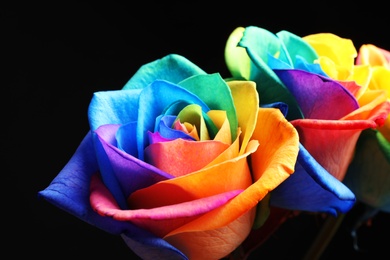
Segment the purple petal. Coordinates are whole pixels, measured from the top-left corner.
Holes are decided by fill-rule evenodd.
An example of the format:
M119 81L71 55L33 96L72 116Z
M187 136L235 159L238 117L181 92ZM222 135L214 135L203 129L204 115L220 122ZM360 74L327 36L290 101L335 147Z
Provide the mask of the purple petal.
M98 159L101 174L104 183L113 195L120 206L123 209L127 208L126 200L129 195L136 190L149 186L160 181L172 178L173 177L151 165L144 162L135 157L130 155L115 147L115 133L119 126L117 125L103 125L95 131L96 135L94 139L95 143L96 155Z
M273 70L275 72L297 101L302 111L305 118L316 119L338 120L346 115L359 108L357 101L352 94L339 83L323 76L300 70Z

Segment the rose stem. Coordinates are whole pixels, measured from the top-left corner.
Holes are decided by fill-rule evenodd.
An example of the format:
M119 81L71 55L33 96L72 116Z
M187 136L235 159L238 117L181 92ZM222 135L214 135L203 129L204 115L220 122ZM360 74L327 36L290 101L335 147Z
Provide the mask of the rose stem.
M320 231L303 259L304 260L312 260L319 259L322 254L338 229L344 218L345 214L340 214L336 217L332 216L328 216L325 221Z

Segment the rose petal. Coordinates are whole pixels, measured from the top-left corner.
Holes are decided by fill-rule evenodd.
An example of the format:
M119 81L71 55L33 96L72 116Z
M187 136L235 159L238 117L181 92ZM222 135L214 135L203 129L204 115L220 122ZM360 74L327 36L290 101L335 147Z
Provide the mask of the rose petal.
M389 100L390 96L390 69L386 69L383 67L378 67L373 69L373 75L370 82L369 87L371 89L379 89L387 91L387 97ZM383 134L388 141L390 141L390 115L386 120L384 126L379 129L382 134Z
M347 213L352 207L356 201L354 194L343 184L326 171L307 151L301 144L297 163L295 167L295 172L286 180L280 184L277 188L272 191L270 202L271 206L294 210L314 212L322 212L337 216L338 212Z
M288 31L282 30L276 34L279 39L283 42L287 52L293 64L293 68L297 68L297 63L301 63L303 59L307 64L312 64L318 57L318 55L314 49L303 38L296 35Z
M302 111L305 118L318 119L333 119L337 120L360 107L353 95L346 90L341 84L328 78L304 71L298 70L275 70L275 72L283 82L297 101ZM329 109L329 108L337 107L337 109Z
M96 130L100 125L109 124L125 124L129 122L136 121L138 116L138 100L141 90L128 90L126 91L103 91L94 93L88 108L88 117L91 130Z
M303 39L307 42L314 48L318 55L331 59L334 63L339 65L351 71L354 65L355 59L357 56L357 52L352 41L349 39L342 38L334 34L330 33L317 33L319 34L314 34L303 37Z
M115 134L115 141L113 140L112 144L118 147L118 149L125 151L126 153L135 157L138 157L138 153L136 145L136 127L137 123L138 122L135 121L124 124L118 127L115 127L114 131L116 131Z
M256 90L256 84L251 81L229 81L228 84L231 90L238 118L238 122L243 134L240 137L241 148L240 149L240 154L244 154L245 150L255 128L256 123L257 119L257 112L259 105L259 97Z
M141 89L147 86L153 82L157 79L159 79L171 82L175 84L179 83L181 81L194 75L205 75L206 73L200 68L184 57L180 55L174 54L170 54L162 58L146 64L140 67L139 69L130 79L124 86L122 90L131 89Z
M358 55L356 59L356 64L361 65L359 64L364 64L374 66L382 66L387 68L390 69L390 52L384 49L378 47L372 44L364 44L360 47Z
M302 118L302 114L294 98L278 77L268 65L268 59L272 56L285 57L284 62L291 65L291 60L285 52L282 41L274 34L261 28L251 26L244 28L240 27L233 31L229 37L225 49L225 59L228 67L234 78L238 79L242 78L249 80L255 81L257 90L260 95L260 105L282 101L289 105L288 118L291 119Z
M175 177L181 176L201 169L213 160L221 153L229 147L229 145L216 141L202 141L198 142L179 139L173 140L174 141L156 143L149 145L145 150L145 161L154 166L170 174Z
M251 153L257 149L257 143L249 144L250 149L248 153L233 160L227 161L213 167L209 167L195 173L166 181L161 182L133 193L129 198L129 204L134 208L144 207L149 208L175 204L211 196L229 191L240 189L244 189L250 186L252 181L249 169L245 158ZM234 199L223 206L218 208L171 232L169 235L191 231L199 231L210 230L225 226L256 205L257 201L252 199L247 198L242 200L247 202L240 205L238 201L227 207ZM208 182L203 182L206 177ZM223 185L220 184L223 179ZM156 197L154 194L160 194Z
M219 129L216 135L213 140L215 141L219 141L226 144L230 145L232 144L231 131L229 121L227 117L226 111L216 110L209 110L207 114L213 122L218 129Z
M360 108L359 108L342 118L340 120L368 120L374 122L373 128L375 128L383 125L390 111L389 105L387 101L387 93L383 90L373 90L367 89L362 95L359 100Z
M125 229L132 230L133 225L123 222L119 222L109 218L102 217L92 210L89 201L89 188L91 176L98 171L98 164L96 160L91 134L91 132L88 132L69 161L57 176L53 180L48 187L38 193L39 197L44 199L63 210L88 223L90 223L110 233L119 234Z
M283 115L278 109L266 108L259 108L258 113L258 119L253 136L254 139L259 141L262 145L257 149L258 142L250 141L248 144L247 153L251 153L251 167L254 180L254 183L225 205L203 216L173 232L170 235L182 232L201 230L209 228L212 229L225 225L239 217L250 209L253 210L256 206L265 196L293 173L298 151L299 139L298 134L292 125L287 122ZM232 167L237 165L233 165L225 169L226 172ZM228 179L224 177L224 184ZM235 163L241 162L241 155L240 160ZM236 180L241 177L237 176Z
M219 73L216 73L203 76L197 76L191 77L179 83L179 85L183 87L193 93L197 96L207 104L210 110L221 110L226 111L228 119L230 124L231 130L232 140L235 140L237 135L238 122L237 119L236 111L230 89L225 81L221 77ZM204 109L203 108L203 112L207 113L209 111ZM214 93L211 96L210 93Z
M148 208L127 210L121 210L111 193L108 190L101 181L98 175L93 175L91 181L91 187L90 200L92 208L102 216L112 217L117 220L126 222L129 221L160 237L164 236L171 231L191 221L208 212L225 204L231 199L239 194L243 190L235 190L196 200L170 205L148 209Z
M165 238L166 241L180 249L183 252L191 259L213 260L218 259L223 259L243 242L251 230L255 210L253 209L225 226L212 230L193 232L185 232L170 236Z
M191 93L187 90L177 85L161 80L156 80L141 91L139 99L138 115L137 134L137 140L138 156L140 160L144 160L144 150L148 143L147 131L153 131L154 129L156 118L170 105L180 100L189 104L197 104L201 106L203 111L206 112L210 110L206 104L197 96Z
M290 122L295 126L299 133L301 143L311 155L320 164L331 174L336 178L341 181L343 180L347 168L353 155L357 139L362 130L376 126L375 122L364 120L317 120L301 119Z
M175 123L176 118L177 120L177 116L167 115L163 115L165 116L158 117L156 120L157 122L155 131L160 133L161 136L169 140L173 140L179 138L187 139L192 140L196 140L196 139L187 133L178 129L175 129L172 127ZM152 143L154 142L149 142Z
M195 141L199 141L199 136L196 127L195 127L187 122L181 123L180 120L176 120L173 124L173 129L181 131L187 134L191 139ZM185 138L184 138L182 139L187 139ZM176 139L175 137L174 139Z
M238 27L230 34L225 47L225 61L228 68L233 77L237 79L244 79L249 80L251 72L251 62L250 58L247 53L245 48L238 47L238 44L244 35L245 29L244 27Z
M172 178L172 176L126 153L115 146L115 134L119 126L120 125L103 125L96 130L94 136L94 141L96 153L96 158L98 159L100 171L104 184L106 185L117 201L121 208L126 209L127 205L125 199L128 195L134 191L166 179Z
M176 204L222 193L231 190L244 189L252 182L250 174L248 171L245 159L245 155L225 161L220 164L205 168L191 174L157 183L143 189L138 190L131 194L127 201L132 208L150 208ZM220 185L222 178L224 181L224 185ZM156 198L155 194L160 194ZM203 181L206 177L207 182Z
M145 231L141 231L137 232L133 230L129 231L126 231L121 234L121 236L128 247L139 256L143 259L159 259L182 260L188 260L188 257L179 250L166 241L150 233Z
M200 139L201 141L206 140L210 140L210 136L204 119L202 114L202 110L201 107L195 104L191 104L182 109L177 116L177 117L180 122L186 122L195 126L195 128L199 130L200 135Z

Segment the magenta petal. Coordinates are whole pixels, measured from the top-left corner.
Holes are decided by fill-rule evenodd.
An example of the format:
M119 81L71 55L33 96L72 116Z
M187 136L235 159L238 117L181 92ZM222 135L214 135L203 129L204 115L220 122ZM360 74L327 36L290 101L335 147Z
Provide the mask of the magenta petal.
M149 143L152 144L159 142L162 142L171 141L171 139L169 139L162 137L160 133L159 132L153 133L149 131L148 130Z
M97 188L99 184L95 188L97 189L91 195L91 203L95 209L103 215L107 216L111 216L115 219L122 221L130 221L138 219L143 219L144 221L151 220L163 220L168 219L173 222L177 219L187 217L197 216L208 212L227 203L231 199L238 195L243 190L235 190L191 201L148 209L121 210L112 199L108 200L106 195L106 191Z
M91 189L90 202L94 210L103 216L110 217L120 221L133 223L140 227L153 233L160 237L163 237L170 232L190 222L196 218L225 204L230 200L242 192L244 190L234 190L199 199L184 202L176 204L168 205L152 208L145 208L125 210L120 209L117 203L105 185L101 181L98 175L93 175L91 182Z
M288 69L284 70L273 70L275 72L297 101L302 111L305 118L316 119L338 120L346 115L359 108L358 102L350 92L339 83L330 79L316 74L300 70Z

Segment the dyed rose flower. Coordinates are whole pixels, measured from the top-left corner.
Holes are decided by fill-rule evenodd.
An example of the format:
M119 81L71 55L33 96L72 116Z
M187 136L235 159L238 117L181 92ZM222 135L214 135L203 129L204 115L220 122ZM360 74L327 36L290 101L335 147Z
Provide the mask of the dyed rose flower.
M387 117L384 125L377 129L369 129L364 131L359 138L354 158L348 170L344 183L355 193L358 200L368 206L371 211L367 216L363 216L363 221L371 217L380 211L390 212L390 117ZM388 101L390 97L390 52L371 44L365 44L360 47L356 61L356 67L361 67L369 70L368 77L366 85L367 91L376 92L385 92Z
M284 105L288 107L287 119L295 126L299 133L301 146L294 174L271 193L269 205L288 209L330 213L347 212L354 204L355 198L352 192L342 182L354 153L358 137L363 130L382 126L390 110L389 104L382 92L367 92L359 85L360 81L354 81L346 76L354 69L353 63L356 56L356 50L351 52L351 41L342 41L343 45L334 45L335 41L318 41L318 48L314 48L308 37L304 39L289 32L284 31L274 34L262 28L251 26L246 28L240 27L233 31L226 44L225 55L227 65L232 75L232 79L243 79L256 82L256 86L259 93L261 106ZM326 66L334 69L332 77L327 74ZM336 75L342 79L334 77Z
M70 160L47 188L39 192L40 196L69 213L109 233L121 235L126 243L136 254L145 259L219 259L225 257L241 244L250 232L255 219L256 207L263 198L293 173L299 147L298 133L286 119L279 109L259 107L259 98L254 83L250 81L224 81L219 74L208 74L182 56L172 54L141 67L121 90L94 93L88 112L90 130Z

